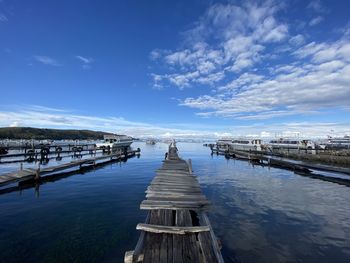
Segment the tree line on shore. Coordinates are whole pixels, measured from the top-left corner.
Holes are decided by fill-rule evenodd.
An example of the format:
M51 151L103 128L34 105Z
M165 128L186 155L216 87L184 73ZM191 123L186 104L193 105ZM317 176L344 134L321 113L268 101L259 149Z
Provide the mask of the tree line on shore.
M42 128L22 127L4 127L0 129L0 139L24 139L31 140L29 139L40 140L48 139L55 140L96 140L103 139L103 136L110 133L98 131L85 130L67 129L68 130L62 129L46 129Z

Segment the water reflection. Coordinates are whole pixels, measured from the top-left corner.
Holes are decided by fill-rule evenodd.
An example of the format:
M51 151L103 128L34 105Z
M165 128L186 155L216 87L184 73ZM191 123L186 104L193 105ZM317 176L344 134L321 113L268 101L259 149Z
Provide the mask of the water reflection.
M333 262L347 262L350 258L350 214L348 209L350 200L349 188L335 184L298 176L291 172L283 170L257 166L251 167L247 162L235 160L226 161L223 157L214 157L211 162L207 162L199 169L200 181L204 187L204 191L213 203L214 209L210 212L210 217L217 233L221 237L224 248L223 252L228 262L293 262L298 261Z
M221 241L226 262L350 262L350 214L349 210L350 198L350 188L341 185L301 176L285 170L252 165L245 161L227 160L222 156L210 155L210 150L199 144L178 143L181 156L185 159L192 158L193 169L198 176L204 192L213 205L208 215L217 236ZM142 149L140 159L134 158L125 163L115 163L81 174L61 178L53 183L41 184L37 190L41 198L35 198L35 186L6 194L0 195L0 261L9 262L123 262L124 251L134 249L139 233L135 228L137 224L144 221L146 214L138 208L145 196L144 192L154 175L154 171L160 166L167 148L166 144L147 145L139 143L134 146Z

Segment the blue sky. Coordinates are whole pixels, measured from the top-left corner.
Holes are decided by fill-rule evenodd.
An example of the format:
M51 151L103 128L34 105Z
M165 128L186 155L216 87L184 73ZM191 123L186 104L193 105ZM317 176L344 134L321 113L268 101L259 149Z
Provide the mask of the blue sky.
M217 137L229 135L252 135L263 136L286 135L317 136L350 134L350 28L350 1L307 1L297 0L275 1L113 1L22 1L0 0L0 126L23 126L65 128L84 128L125 133L137 136L186 137Z

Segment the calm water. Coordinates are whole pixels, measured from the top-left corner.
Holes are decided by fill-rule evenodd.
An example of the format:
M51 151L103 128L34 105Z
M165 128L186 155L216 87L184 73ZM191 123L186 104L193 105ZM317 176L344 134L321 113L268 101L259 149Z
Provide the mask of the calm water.
M223 246L222 251L226 262L350 262L350 188L336 184L299 176L285 170L250 165L246 161L228 160L221 156L210 156L209 149L197 144L178 143L178 147L183 158L192 158L194 171L198 175L202 189L213 205L209 215L216 234ZM39 189L31 189L0 195L0 262L123 262L124 251L134 249L139 233L135 229L137 223L144 221L146 213L138 208L145 195L144 191L154 175L154 170L161 165L167 145L158 143L152 147L138 142L134 147L140 147L142 151L141 157L130 159L125 163L108 165L98 169L41 185Z

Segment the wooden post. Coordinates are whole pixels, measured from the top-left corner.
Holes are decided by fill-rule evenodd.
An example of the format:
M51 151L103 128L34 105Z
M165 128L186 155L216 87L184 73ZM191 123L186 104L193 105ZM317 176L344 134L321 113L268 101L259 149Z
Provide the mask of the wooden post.
M40 196L40 190L39 192L40 188L39 184L35 184L35 195L38 199Z
M191 175L193 170L192 169L192 163L191 159L188 159L189 172Z
M36 171L35 180L39 180L40 178L40 166L39 166Z

